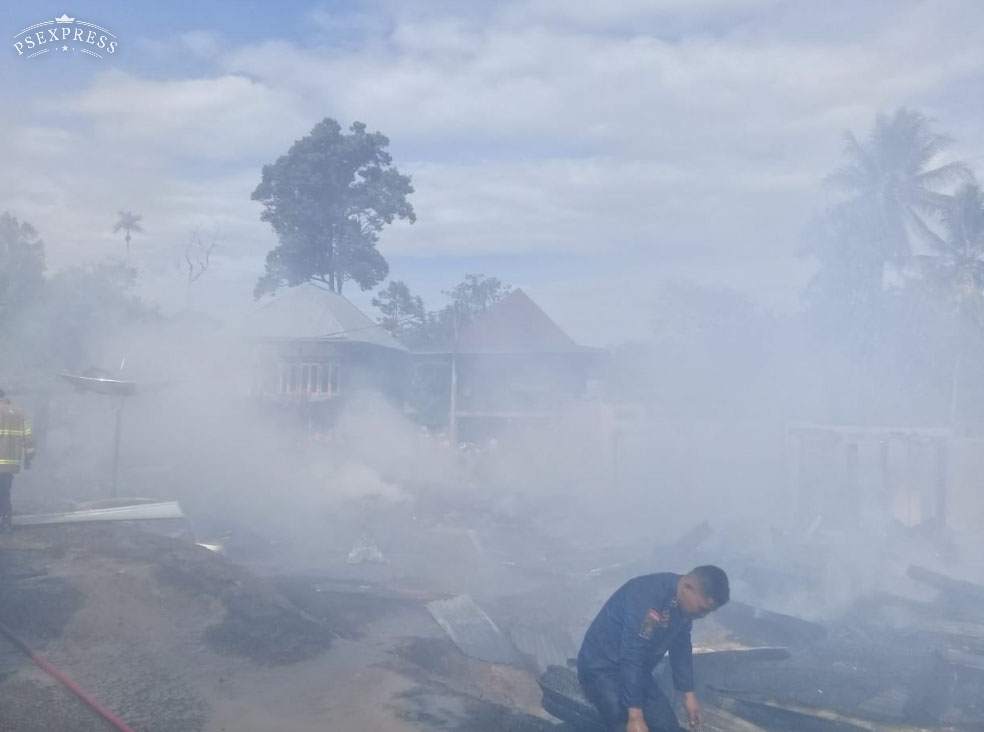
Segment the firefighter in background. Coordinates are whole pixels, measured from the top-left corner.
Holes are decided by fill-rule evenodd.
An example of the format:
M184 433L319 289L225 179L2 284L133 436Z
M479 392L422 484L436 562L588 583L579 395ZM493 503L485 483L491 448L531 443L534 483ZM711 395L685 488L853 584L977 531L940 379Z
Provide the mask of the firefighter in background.
M12 513L11 492L14 475L20 471L22 464L26 470L30 468L34 453L33 435L30 425L23 411L11 403L0 388L0 531L10 531L12 527Z

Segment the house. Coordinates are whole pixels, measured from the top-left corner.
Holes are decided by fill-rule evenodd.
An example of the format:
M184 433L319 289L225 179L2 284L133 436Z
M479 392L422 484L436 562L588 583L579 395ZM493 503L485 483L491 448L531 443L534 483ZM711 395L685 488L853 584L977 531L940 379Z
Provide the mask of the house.
M418 413L421 420L435 426L448 426L456 439L471 441L493 436L505 426L519 423L542 422L561 414L566 407L588 395L592 385L602 378L607 359L605 350L578 345L522 290L516 289L462 329L455 346L445 352L414 353L415 392L419 394L423 383L432 398Z
M409 361L407 349L344 297L314 283L308 283L282 291L260 303L247 321L248 337L253 344L254 358L253 393L267 401L287 405L301 405L316 425L321 426L330 419L346 396L364 390L379 392L397 404L402 404Z

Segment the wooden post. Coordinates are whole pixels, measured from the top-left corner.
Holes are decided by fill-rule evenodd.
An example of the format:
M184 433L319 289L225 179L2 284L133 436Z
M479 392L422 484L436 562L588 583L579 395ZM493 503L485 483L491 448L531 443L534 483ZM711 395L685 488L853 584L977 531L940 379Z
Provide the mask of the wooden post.
M612 432L611 440L613 492L617 493L620 487L621 432L617 423Z
M847 510L845 518L853 525L859 524L862 504L860 493L859 468L860 455L858 442L847 442L845 446L845 471L844 498L847 504L845 507Z
M125 401L125 397L120 397L116 407L115 416L114 441L111 492L111 497L115 499L118 495L118 485L119 463L121 437L122 419L122 411Z
M921 514L922 504L921 499L919 503L920 515L916 517L913 511L913 504L916 499L921 497L916 495L916 475L917 461L916 449L912 435L907 433L904 438L906 457L906 463L905 498L906 502L905 525L911 527L925 519Z
M890 436L886 435L879 445L879 465L881 484L880 509L891 512L894 498L894 493L890 469Z
M457 449L458 440L457 417L457 362L458 338L458 307L455 303L452 322L453 326L452 345L450 371L449 427L448 427L449 441L453 449Z
M949 459L948 441L946 437L937 439L936 446L936 504L935 509L937 522L940 528L945 527L947 523L948 465Z

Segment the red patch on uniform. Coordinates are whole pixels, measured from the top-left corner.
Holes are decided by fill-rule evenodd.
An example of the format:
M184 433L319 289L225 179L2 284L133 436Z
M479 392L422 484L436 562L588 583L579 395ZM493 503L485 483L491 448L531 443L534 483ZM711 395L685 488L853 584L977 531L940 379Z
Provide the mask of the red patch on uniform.
M640 637L648 640L652 638L657 627L665 628L669 626L670 620L670 616L668 612L662 612L654 608L650 608L647 612L639 633Z

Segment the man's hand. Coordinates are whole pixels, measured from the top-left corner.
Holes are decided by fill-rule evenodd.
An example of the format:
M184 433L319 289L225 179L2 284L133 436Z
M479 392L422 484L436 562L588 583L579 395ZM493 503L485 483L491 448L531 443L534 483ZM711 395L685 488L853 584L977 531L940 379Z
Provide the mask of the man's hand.
M683 699L684 706L687 713L689 726L691 730L700 730L702 723L702 714L700 704L695 693L691 691L684 694Z
M629 708L628 713L628 721L626 727L626 732L649 732L649 729L645 721L642 709L640 708Z

